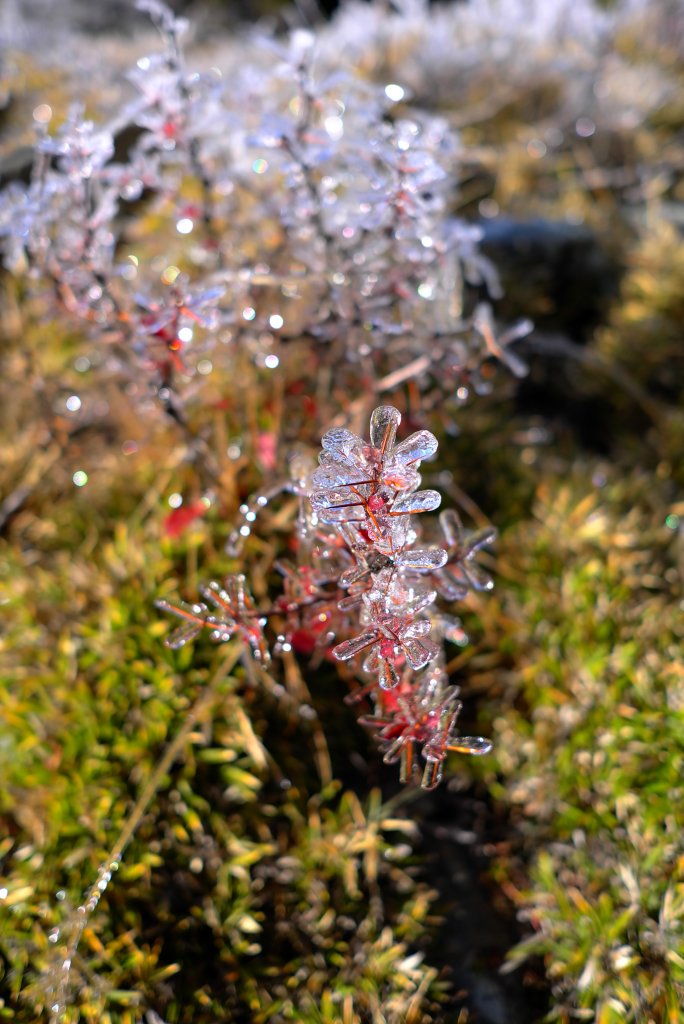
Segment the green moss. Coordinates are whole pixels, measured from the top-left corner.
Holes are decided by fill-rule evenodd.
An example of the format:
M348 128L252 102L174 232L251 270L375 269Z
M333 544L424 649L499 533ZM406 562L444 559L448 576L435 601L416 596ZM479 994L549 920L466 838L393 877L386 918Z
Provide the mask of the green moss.
M681 281L684 270L684 243L675 225L664 217L650 217L645 230L631 249L627 273L622 285L621 295L613 311L609 325L599 333L598 342L599 350L609 362L628 370L633 377L653 393L670 400L681 400L684 377L684 354L681 343L681 332L684 319L684 300L682 296Z
M197 489L195 468L185 462L176 430L152 414L146 424L116 383L106 388L107 410L95 410L102 397L103 375L97 368L79 376L73 365L84 343L32 318L27 307L21 333L9 331L4 357L13 384L0 414L8 438L20 424L19 442L5 445L1 470L4 492L20 496L0 538L0 590L3 610L0 763L0 886L8 891L0 903L0 1019L26 1023L46 1018L54 967L65 946L48 941L51 931L68 923L169 742L173 740L218 663L218 649L203 643L171 653L162 644L169 625L158 620L153 600L173 587L192 595L202 570L219 574L230 565L221 548L233 511L213 509L178 539L165 534L170 491ZM238 667L163 779L84 935L74 965L66 1022L132 1024L153 1008L168 1022L265 1021L428 1021L445 993L435 968L424 961L433 895L415 879L410 844L417 831L409 819L384 807L377 791L362 799L317 775L321 738L316 721L299 714L302 695L252 690ZM263 544L248 552L262 590L289 528L285 520L276 524L265 561ZM85 425L76 431L62 416L64 395L80 395ZM89 473L85 488L73 486L77 467ZM138 449L126 456L121 445L136 437ZM39 377L44 401L31 403Z
M679 1020L684 992L684 905L682 901L684 758L681 656L684 627L680 576L681 536L664 522L670 512L666 488L658 490L650 479L602 472L602 487L591 486L598 467L578 464L569 480L547 480L539 487L533 520L507 530L499 543L502 582L498 620L506 635L505 673L498 671L500 705L490 705L500 775L490 775L491 788L517 819L523 840L519 849L529 880L518 900L535 933L511 955L514 964L532 953L544 955L555 998L551 1019L612 1021ZM509 876L514 864L499 865Z

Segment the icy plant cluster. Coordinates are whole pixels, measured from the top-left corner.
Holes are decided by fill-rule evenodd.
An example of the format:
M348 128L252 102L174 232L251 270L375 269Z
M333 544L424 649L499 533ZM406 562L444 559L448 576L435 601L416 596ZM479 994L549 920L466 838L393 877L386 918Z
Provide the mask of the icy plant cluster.
M451 216L460 143L445 120L413 108L406 88L395 82L371 82L352 66L321 59L317 36L298 29L282 40L259 36L262 58L229 71L188 72L181 44L187 25L157 0L137 0L165 41L162 52L139 59L129 78L134 94L106 124L96 125L75 108L55 131L49 106L37 106L35 159L29 184L11 184L0 197L0 225L6 265L41 289L44 303L80 318L106 352L105 371L146 411L155 403L181 427L202 488L221 502L222 452L213 450L203 427L203 384L213 373L228 381L247 363L306 388L317 367L339 386L318 394L321 418L334 415L340 395L382 395L409 381L416 395L449 393L451 405L489 387L489 362L497 358L519 377L527 370L509 346L531 329L527 321L499 334L485 294L498 294L496 270L478 250L479 229ZM464 637L460 624L437 606L492 585L473 560L479 548L493 540L493 530L466 535L455 512L442 513L439 542L416 519L440 506L438 491L420 488L419 465L436 454L437 439L425 429L397 441L400 412L383 404L372 414L369 443L340 426L325 433L320 466L313 472L295 458L287 490L299 497L295 564L278 561L283 591L266 607L252 599L246 573L206 586L195 604L158 604L182 621L169 646L181 646L207 628L217 643L240 638L249 676L266 678L272 657L297 653L347 664L376 709L367 723L377 730L387 760L402 759L402 778L412 780L423 755L423 786L437 785L448 750L486 751L486 741L454 737L459 705L445 670L443 640ZM277 485L241 507L245 519L230 542L229 553L238 557L259 513L279 489ZM314 438L285 419L277 450Z
M373 695L376 715L361 720L378 731L386 763L401 760L401 781L410 781L417 767L416 748L425 761L421 785L431 789L439 783L447 753L451 750L480 754L488 751L491 745L481 738L457 737L454 732L460 708L456 687L447 685L442 646L432 636L433 630L443 636L453 632L454 622L438 614L435 605L438 590L450 597L463 596L469 584L487 590L492 582L473 567L473 557L479 548L495 539L491 529L462 543L458 521L453 512L442 515L443 536L449 547L418 546L418 535L411 516L436 509L442 501L438 491L420 488L419 464L437 452L437 438L424 429L397 443L396 436L401 417L397 409L383 405L372 412L369 443L344 428L333 429L324 436L320 465L313 476L312 508L321 522L334 526L353 562L337 579L338 586L348 592L337 606L360 609L361 633L336 645L331 652L340 662L363 657L359 671L372 680L366 689Z
M402 782L413 781L423 763L421 785L429 790L439 784L448 751L485 754L492 745L478 737L459 737L454 733L461 704L445 670L444 641L462 642L465 638L460 622L437 605L438 594L446 604L464 597L471 590L490 590L493 581L476 562L477 552L496 538L492 527L466 535L455 510L442 512L440 543L426 543L413 516L438 509L442 496L434 489L421 489L420 463L437 453L437 438L425 429L396 442L401 415L393 406L380 406L372 413L369 442L344 428L333 428L324 435L318 468L311 474L308 493L302 493L297 565L279 563L285 589L272 608L260 611L255 608L242 575L202 588L205 602L186 606L160 601L157 606L181 619L182 624L166 643L179 648L205 628L216 642L226 642L238 633L244 641L247 658L269 663L268 622L283 624L273 646L277 654L294 650L323 657L330 648L334 660L355 664L354 675L364 684L351 693L352 702L371 696L375 713L360 720L377 731L386 763L400 760Z
M589 0L486 0L433 6L428 0L397 0L389 8L355 1L343 5L323 43L325 51L343 51L347 58L367 68L381 66L390 75L401 69L402 82L417 96L437 98L444 105L470 103L462 113L464 123L494 116L531 87L546 84L554 90L557 107L546 138L551 149L561 145L562 139L585 138L597 131L632 131L678 95L677 79L668 66L684 27L684 14L680 0L664 0L656 5L647 0L618 0L608 5ZM663 55L661 60L634 66L627 42Z
M462 395L483 384L479 370L496 352L480 324L489 307L464 304L465 284L481 285L495 296L499 288L494 267L478 252L479 229L451 216L460 144L445 120L411 107L408 93L399 83L373 84L354 69L320 59L315 34L299 29L280 42L264 34L251 52L262 51L257 61L223 72L214 66L200 73L187 71L181 44L187 25L156 0L137 0L159 29L165 45L161 53L139 59L127 78L135 94L104 124L96 125L77 106L54 131L51 107L42 103L33 111L37 136L29 186L14 182L0 195L0 229L6 266L48 288L47 299L89 325L98 344L106 343L107 368L143 406L155 400L191 433L202 377L232 365L238 351L248 352L256 365L274 371L284 358L283 342L304 337L319 347L318 358L359 367L372 385L407 371L423 386L446 383Z

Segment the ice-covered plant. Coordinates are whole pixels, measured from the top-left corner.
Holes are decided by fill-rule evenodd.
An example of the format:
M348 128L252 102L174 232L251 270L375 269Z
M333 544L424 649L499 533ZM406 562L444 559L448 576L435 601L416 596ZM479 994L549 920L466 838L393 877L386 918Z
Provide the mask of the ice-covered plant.
M419 748L424 762L422 787L434 788L442 778L444 762L449 751L485 754L492 746L482 738L453 735L461 704L444 668L443 641L458 633L458 622L437 603L438 591L450 602L471 590L490 590L492 582L473 561L478 549L496 539L491 527L465 539L456 512L442 512L441 525L448 548L422 541L420 525L411 517L440 507L441 495L434 489L421 489L420 464L437 452L437 437L423 429L397 443L401 412L388 405L376 408L371 417L369 442L345 428L333 428L324 435L318 468L312 471L297 544L299 565L279 567L285 576L285 590L270 609L257 610L246 592L244 575L201 588L206 602L185 606L159 601L157 606L184 621L166 642L173 647L182 646L206 628L215 642L225 642L240 634L245 644L245 656L263 665L270 660L267 631L269 619L286 622L275 638L275 653L289 652L307 633L311 640L310 651L330 649L338 662L351 662L363 685L350 695L353 701L371 696L376 714L363 722L381 730L378 734L387 763L401 758L401 779L409 783L420 770L414 749Z
M82 318L98 344L107 344L106 370L145 411L153 397L182 429L208 503L223 503L225 449L219 450L207 424L203 387L215 373L233 374L246 356L260 368L279 371L300 390L316 381L321 421L340 403L332 383L381 395L410 380L419 391L441 389L460 401L491 386L481 368L496 358L518 376L527 369L508 346L531 329L527 321L498 336L491 307L468 296L468 283L499 293L495 268L478 252L478 230L449 214L461 144L445 120L411 107L408 91L396 83L375 83L320 56L313 32L297 30L282 42L261 35L257 46L266 54L225 76L216 67L203 74L187 71L181 43L188 27L158 0L137 0L163 36L163 52L139 59L129 78L135 94L104 126L96 126L75 107L55 132L49 132L50 112L38 107L36 155L28 187L12 186L0 198L0 224L8 267L50 287L46 298ZM423 429L398 442L399 410L380 404L371 417L369 443L341 426L325 432L319 467L312 473L300 465L284 489L298 494L297 564L277 563L285 585L270 607L258 607L249 592L247 568L202 590L202 602L159 605L182 621L168 644L179 647L207 627L218 643L238 637L262 672L270 659L269 634L276 654L302 643L322 658L334 639L333 658L356 666L381 715L389 713L386 693L397 688L402 709L411 694L420 694L421 707L441 708L444 687L437 672L426 685L421 676L440 663L440 646L430 634L450 635L437 605L491 584L473 561L478 548L494 539L492 530L467 538L454 511L441 514L445 548L415 518L440 506L439 492L420 488L419 465L437 452L436 436ZM228 549L238 556L257 516L279 489L278 485L242 506L244 519ZM293 442L312 442L312 430L294 417L263 458L273 466ZM445 719L431 710L419 732L426 749L446 751L449 744L432 744L432 725ZM312 350L311 368L302 364L301 342ZM423 780L432 786L441 775L435 770Z
M201 379L232 365L241 349L259 366L272 370L287 358L283 342L304 337L317 342L317 359L339 365L352 382L360 368L370 385L382 391L409 375L421 386L477 387L481 364L504 353L483 305L473 309L465 294L466 285L480 285L498 295L496 271L478 250L479 229L451 215L461 148L447 121L412 106L408 92L398 83L377 84L319 54L315 34L298 29L283 43L260 35L252 63L226 70L187 71L181 45L188 26L156 0L140 0L138 7L150 14L164 40L163 52L140 58L128 77L135 95L98 126L76 105L52 132L53 111L45 103L35 109L35 159L29 185L13 183L0 195L0 226L6 266L45 287L48 303L82 319L98 346L106 345L106 369L146 411L152 397L182 426L189 440L202 432ZM510 357L508 364L515 374L525 372L521 362Z

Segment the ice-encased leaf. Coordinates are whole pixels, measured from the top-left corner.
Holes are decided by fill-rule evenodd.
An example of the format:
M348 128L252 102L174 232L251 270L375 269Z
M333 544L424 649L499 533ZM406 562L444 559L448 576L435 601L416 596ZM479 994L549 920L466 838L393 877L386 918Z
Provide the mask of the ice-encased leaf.
M362 602L362 594L355 593L343 598L342 598L336 603L340 611L347 612L357 608Z
M430 633L431 627L431 623L426 619L420 619L407 626L403 632L402 637L404 640L408 638L414 638L412 639L423 637Z
M361 506L341 506L343 507L323 508L318 510L319 519L323 522L329 524L336 524L344 522L364 522L365 515Z
M433 578L437 585L438 590L441 595L448 600L455 601L463 599L468 593L468 586L460 576L456 576L448 567L438 571Z
M494 583L490 575L483 570L479 565L473 561L466 561L461 564L461 569L464 576L473 589L479 591L488 591L494 589Z
M383 756L383 762L388 765L396 763L400 756L405 743L404 737L400 736L388 747Z
M395 563L397 566L411 570L422 571L427 571L436 570L444 566L448 558L447 550L437 547L426 548L403 551L396 556Z
M463 544L464 554L466 558L472 557L478 550L495 542L497 535L497 530L493 527L485 527L469 535Z
M377 640L377 634L374 630L373 632L365 633L337 645L333 648L332 653L337 659L342 661L350 659Z
M361 666L363 671L368 673L372 673L378 671L379 657L379 644L375 644L370 648L369 652L364 659Z
M406 599L406 606L410 613L414 616L434 603L438 594L434 589L422 591L424 590L416 588L411 588L411 594Z
M310 500L313 508L319 509L325 509L338 507L349 504L362 505L363 503L353 491L348 490L341 490L328 489L320 491L316 491L311 494Z
M447 745L447 749L450 751L475 755L483 755L489 753L493 747L491 741L481 737L469 737L453 737Z
M421 783L421 787L428 792L437 788L441 782L443 777L443 766L441 760L427 759Z
M343 463L336 460L328 459L315 470L312 476L312 483L314 487L326 490L338 487L344 486L354 472L354 467L347 463Z
M325 450L333 453L337 456L341 455L346 458L349 452L357 448L363 447L364 443L362 439L345 428L331 428L323 437L321 442L322 446Z
M396 516L431 511L439 507L441 500L441 495L435 490L423 490L401 497L395 501L389 514L391 516Z
M408 638L402 641L402 646L405 652L407 659L413 669L417 670L423 667L439 653L439 646L429 638L422 640Z
M391 458L405 465L430 457L436 453L438 446L438 441L434 434L426 430L421 430L411 435L393 449Z
M365 458L363 450L359 448L351 451L347 459L338 453L322 452L319 458L320 465L313 474L312 482L316 489L329 489L335 487L342 487L352 483L359 484L364 480L369 479L369 467Z
M176 630L164 640L164 645L171 650L178 650L196 638L202 630L203 626L187 624L180 627Z
M501 353L499 358L508 368L514 376L520 379L526 377L529 373L529 369L526 363L515 354L511 352L508 348L502 348Z
M380 687L384 690L390 690L397 686L399 682L399 676L393 664L389 661L385 659L381 659L378 664L378 680Z
M463 530L462 523L458 514L455 509L450 508L441 512L439 516L439 521L446 541L449 547L454 547L460 544Z
M383 453L390 450L394 444L398 427L401 421L401 414L395 407L385 405L376 408L372 414L370 424L370 436L371 444L380 449Z
M175 605L163 599L155 600L155 606L160 610L171 614L183 620L183 624L165 639L165 646L171 649L179 649L192 640L207 626L206 618L208 609L203 603L191 606Z
M420 476L415 468L410 465L406 465L390 456L384 460L381 473L381 478L383 483L398 492L412 491L418 488L420 484Z
M402 550L407 540L410 522L408 518L398 517L394 519L387 519L376 527L373 523L367 526L367 532L368 538L379 553L387 557L392 558L395 552Z
M210 583L209 585L201 586L199 590L202 596L226 613L228 617L228 624L236 625L234 617L236 610L231 597L227 591L215 583Z
M345 589L365 575L368 570L364 565L359 563L347 569L339 576L338 583L341 588Z

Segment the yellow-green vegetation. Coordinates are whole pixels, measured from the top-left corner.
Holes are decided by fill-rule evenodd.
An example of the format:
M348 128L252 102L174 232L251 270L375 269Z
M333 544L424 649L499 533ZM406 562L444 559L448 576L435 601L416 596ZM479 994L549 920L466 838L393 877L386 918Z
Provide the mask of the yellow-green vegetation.
M168 494L191 470L179 465L178 435L153 420L141 427L125 397L111 388L108 410L75 431L60 417L64 396L74 389L76 340L26 315L20 333L8 314L3 363L5 385L1 485L6 515L0 546L0 592L2 600L0 790L0 1020L31 1022L45 1018L62 943L54 929L68 925L169 743L178 735L223 659L223 651L204 644L172 654L161 643L168 626L157 620L153 600L178 579L195 587L198 565L229 566L219 547L229 524L201 520L176 540L164 534ZM241 668L222 676L153 797L106 895L87 926L74 962L65 1021L133 1023L152 1008L167 1021L299 1021L423 1021L444 987L423 955L433 895L410 867L416 827L407 813L384 805L377 790L360 796L331 780L326 741L308 691L292 662L284 687L252 686ZM76 382L85 410L101 399L102 375L93 371ZM86 486L74 486L73 474L87 465ZM141 448L126 455L121 446L135 435Z
M680 287L684 270L684 249L681 244L679 228L656 210L648 216L641 239L630 248L627 273L622 289L621 301L614 310L609 325L600 331L598 342L600 350L610 362L625 368L640 379L656 394L671 401L681 401L684 382L684 347L682 343L682 324L684 320L684 296Z
M504 579L492 628L501 657L492 681L499 702L492 722L500 774L491 791L508 806L520 831L520 854L528 859L529 880L517 897L535 933L512 954L514 964L533 952L544 954L555 996L552 1019L612 1022L679 1021L684 1003L684 811L683 613L681 575L684 547L678 526L684 504L669 504L667 491L639 472L629 476L586 462L576 464L570 479L547 478L539 487L532 520L511 528L501 540L499 568ZM511 878L511 864L501 864L500 871Z

